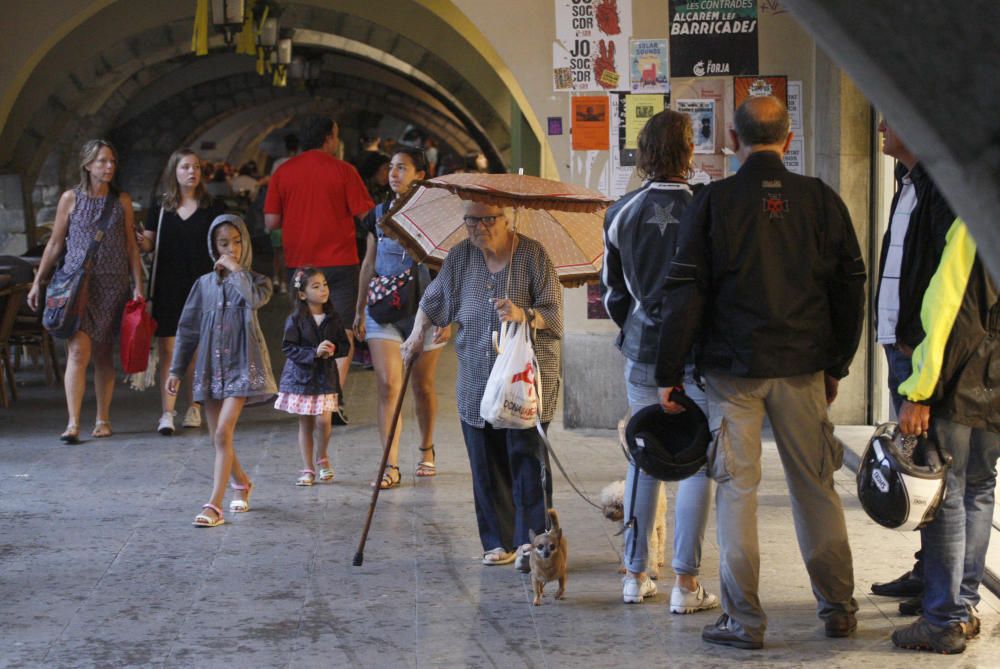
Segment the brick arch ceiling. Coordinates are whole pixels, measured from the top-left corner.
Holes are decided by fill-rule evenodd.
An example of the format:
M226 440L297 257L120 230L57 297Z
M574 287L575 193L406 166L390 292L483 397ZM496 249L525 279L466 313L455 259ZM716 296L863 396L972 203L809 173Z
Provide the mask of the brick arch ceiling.
M118 116L127 112L142 90L162 76L163 65L189 52L193 3L148 0L93 3L105 6L55 43L32 70L9 112L0 134L0 166L19 172L32 184L45 158L61 139L65 142L67 126L85 127L95 134L118 126ZM388 5L407 8L406 21L386 15L384 21L370 4L348 0L335 3L331 0L291 3L282 18L282 26L300 29L304 40L365 47L359 60L386 68L390 64L409 70L402 75L430 92L466 123L470 134L499 162L499 152L510 147L509 117L512 97L495 71L471 46L459 57L437 54L438 49L454 50L468 44L452 27L414 0L396 0ZM405 34L407 22L417 27L413 40ZM214 48L221 48L220 38L212 39Z

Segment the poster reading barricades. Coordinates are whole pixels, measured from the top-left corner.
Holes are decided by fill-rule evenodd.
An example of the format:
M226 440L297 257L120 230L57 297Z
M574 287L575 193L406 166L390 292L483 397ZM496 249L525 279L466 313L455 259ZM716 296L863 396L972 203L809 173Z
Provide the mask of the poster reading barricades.
M595 150L604 151L609 150L610 117L608 96L575 96L571 99L572 119L572 150L577 151Z
M757 0L669 0L669 41L671 77L728 76L758 74L758 39Z
M738 109L742 102L749 97L762 96L774 96L787 105L787 76L759 76L757 77L735 77L733 82L734 92L734 109Z
M715 101L710 99L684 99L676 101L676 111L686 114L691 118L695 154L710 154L716 152L716 126Z
M571 79L573 91L629 90L629 40L632 29L632 0L555 0L556 24L556 40L553 45L554 90L568 90L566 85Z
M668 41L664 39L632 39L630 43L630 61L631 65L630 76L632 93L665 93L669 91Z

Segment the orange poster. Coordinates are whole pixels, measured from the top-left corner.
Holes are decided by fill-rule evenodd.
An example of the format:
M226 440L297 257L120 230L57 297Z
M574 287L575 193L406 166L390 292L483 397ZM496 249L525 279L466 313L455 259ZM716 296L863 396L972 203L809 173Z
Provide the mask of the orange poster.
M787 105L787 76L736 76L734 80L734 109L738 108L746 98L756 96L774 96Z
M609 110L609 98L605 96L575 96L571 98L572 112L572 150L609 150L610 115Z

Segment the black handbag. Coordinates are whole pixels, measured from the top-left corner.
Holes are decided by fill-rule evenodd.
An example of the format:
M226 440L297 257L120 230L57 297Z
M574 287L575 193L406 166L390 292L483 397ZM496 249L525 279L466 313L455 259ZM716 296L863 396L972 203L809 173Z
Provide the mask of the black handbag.
M110 224L113 211L114 196L109 193L104 202L98 225L98 229L88 248L83 262L79 268L71 272L65 270L63 259L46 289L45 306L42 319L43 326L54 338L69 339L78 331L82 323L83 313L86 306L90 275L96 258L97 251Z
M418 284L414 266L401 273L393 276L374 275L369 285L368 298L368 312L377 323L384 325L395 324L408 318L412 318L416 314L418 301Z

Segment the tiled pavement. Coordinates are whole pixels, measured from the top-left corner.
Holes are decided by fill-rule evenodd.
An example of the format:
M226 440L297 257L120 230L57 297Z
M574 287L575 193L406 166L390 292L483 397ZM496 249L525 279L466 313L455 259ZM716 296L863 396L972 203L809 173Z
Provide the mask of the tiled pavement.
M643 605L623 606L616 567L620 545L613 526L576 496L557 473L555 499L571 548L567 599L532 607L528 578L509 567L481 567L466 459L453 403L454 354L447 351L440 369L441 416L436 440L441 474L430 480L415 479L415 419L408 405L403 440L404 485L381 496L362 568L350 566L367 507L379 446L373 423L373 373L354 368L348 382L352 426L334 430L335 483L302 489L293 485L298 467L295 420L266 408L247 409L237 431L237 451L257 485L251 513L227 517L227 525L213 529L193 529L190 522L209 492L212 452L203 430L188 430L168 440L154 433L158 401L153 391L140 394L118 387L113 418L116 436L67 448L56 440L66 417L60 392L42 386L38 375L28 371L16 406L0 412L0 667L566 667L570 666L775 667L1000 667L997 600L987 592L982 606L983 634L963 656L946 657L894 650L888 638L894 626L907 622L895 613L896 601L867 595L871 582L894 577L908 567L918 535L885 530L868 520L855 497L853 477L846 468L837 474L854 554L860 629L852 639L825 639L797 548L781 469L773 445L764 451L764 478L760 491L761 593L770 621L765 650L750 652L705 645L698 634L716 613L681 616L668 613L669 588ZM574 477L592 494L624 473L624 461L611 431L566 432L558 421L552 427L552 442ZM706 588L717 593L717 554L713 522L706 542L703 570ZM85 423L93 418L93 399L87 396ZM844 431L856 443L861 432Z

